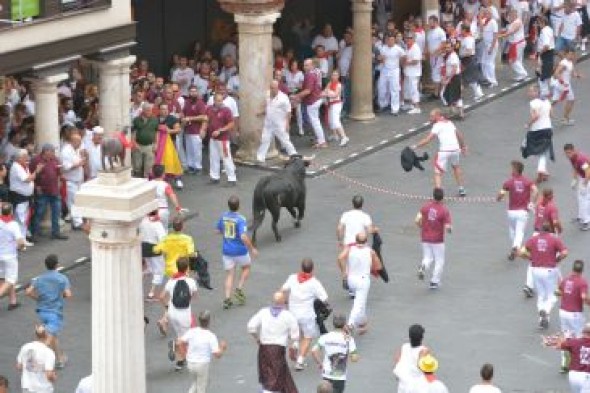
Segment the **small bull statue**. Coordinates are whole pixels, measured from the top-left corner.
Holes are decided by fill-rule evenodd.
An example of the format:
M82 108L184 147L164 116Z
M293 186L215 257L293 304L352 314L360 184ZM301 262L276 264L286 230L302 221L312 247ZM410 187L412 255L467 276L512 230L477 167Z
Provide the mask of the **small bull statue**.
M101 159L103 171L107 171L105 159L108 159L111 171L113 170L115 160L120 167L124 166L126 154L126 148L130 147L130 144L123 132L119 132L112 137L104 137L101 143Z

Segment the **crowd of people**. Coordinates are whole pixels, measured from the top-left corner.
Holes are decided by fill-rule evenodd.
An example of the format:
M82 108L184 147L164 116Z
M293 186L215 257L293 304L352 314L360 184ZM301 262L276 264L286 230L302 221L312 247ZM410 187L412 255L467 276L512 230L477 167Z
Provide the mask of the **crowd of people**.
M409 16L401 28L386 18L373 26L375 106L380 112L419 114L426 90L463 118L462 86L471 87L476 100L483 96L482 87L497 87L495 68L497 50L504 54L518 82L529 76L522 63L526 52L537 59L538 85L530 87L530 116L523 156L539 156L536 181L523 176L524 163L512 161L510 177L501 187L497 200L507 199L511 242L508 259L519 257L531 260L523 290L527 297L537 296L538 324L542 330L548 329L553 308L560 298L560 319L565 336L546 336L545 344L564 351L562 369L570 374L571 390L578 393L590 374L586 352L590 346L590 328L584 325L583 306L589 303L582 261L574 261L572 275L562 278L557 264L568 255L551 187L539 187L549 179L548 162L554 155L552 142L553 108L564 102L563 125L572 125L576 48L584 50L589 29L587 5L585 1L507 1L506 8L497 10L489 0L443 1L440 14L429 16L425 27L421 18ZM146 300L163 304L162 317L155 323L162 336L171 336L168 355L176 370L188 369L193 381L190 392L205 393L208 383L209 365L213 357L221 357L228 345L209 330L211 313L203 309L195 320L190 304L199 287L209 288L205 259L184 229L181 215L170 213L171 204L177 213L185 212L174 189L184 189L183 177L203 171L203 149L208 149L210 181L219 184L223 166L229 186L238 181L232 157L239 140L239 81L236 34L221 50L218 62L210 51L198 49L193 56L175 55L170 75L156 76L144 59L130 69L132 98L129 131L121 130L119 137L131 147L133 175L148 178L155 184L159 210L150 213L140 224L143 263L152 277ZM64 218L74 230L85 230L85 221L71 213L74 196L84 182L95 178L102 167L101 150L105 131L98 122L99 99L97 86L84 80L81 69L74 66L71 79L59 87L60 145L35 146L34 92L27 83L6 77L7 103L0 108L0 198L2 202L0 228L1 296L8 295L9 311L19 306L16 290L19 252L35 245L41 234L41 223L49 206L52 240L67 240L59 221ZM353 337L368 332L367 304L372 274L383 268L380 256L368 243L380 232L363 208L362 196L353 197L353 209L343 214L336 229L341 252L337 257L344 288L353 299L349 316L331 310L325 288L315 276L313 260L303 258L300 271L292 274L272 297L272 306L263 308L248 321L247 328L259 346L258 367L260 384L265 392L297 392L286 357L290 358L296 371L304 370L310 357L320 366L323 380L317 392L344 392L347 366L361 357ZM333 141L344 147L350 141L340 119L350 111L350 72L353 30L348 28L339 41L328 24L312 39L310 26L298 25L299 33L309 36L309 56L299 60L296 50L283 50L279 37L273 37L274 75L261 116L265 117L257 160L264 164L271 140L276 137L288 155L297 154L289 134L304 135L306 122L313 131L315 148L322 149ZM433 198L419 210L415 222L420 227L423 256L416 274L423 281L432 267L428 287L434 291L440 288L445 261L444 234L452 232L451 213L444 203L442 179L449 165L453 171L461 198L466 196L459 157L468 150L464 136L439 108L430 113L433 131L411 148L416 150L437 139L440 144L435 166ZM67 277L57 271L58 258L52 254L45 259L46 272L26 288L26 294L36 300L39 323L33 329L37 340L22 347L17 359L25 392L52 392L58 369L65 367L68 359L57 343L63 327L64 300L72 295ZM245 304L250 267L258 252L250 239L238 196L232 196L216 227L223 240L222 255L225 278L222 308L227 310ZM415 324L409 328L409 342L401 347L393 368L400 393L446 392L444 384L434 376L438 366L435 351L423 346L424 327ZM590 159L569 143L563 149L573 166L579 207L577 222L582 231L590 230ZM492 384L493 366L486 363L481 370L482 384L474 386L472 393L498 391ZM535 233L526 242L524 235L529 213L533 211ZM82 379L77 393L91 392L92 378ZM328 331L323 322L332 311L333 331ZM0 377L0 391L8 383ZM196 280L190 277L191 270L198 273Z

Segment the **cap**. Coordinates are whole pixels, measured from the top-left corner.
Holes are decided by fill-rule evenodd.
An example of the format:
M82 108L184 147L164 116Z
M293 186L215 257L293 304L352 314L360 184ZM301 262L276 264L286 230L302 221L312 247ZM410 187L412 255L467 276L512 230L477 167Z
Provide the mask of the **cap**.
M427 373L434 373L438 368L438 361L431 355L429 354L424 356L419 360L418 365L419 369L424 372Z
M92 128L93 135L94 134L102 135L104 134L104 130L103 128L99 126L96 126Z

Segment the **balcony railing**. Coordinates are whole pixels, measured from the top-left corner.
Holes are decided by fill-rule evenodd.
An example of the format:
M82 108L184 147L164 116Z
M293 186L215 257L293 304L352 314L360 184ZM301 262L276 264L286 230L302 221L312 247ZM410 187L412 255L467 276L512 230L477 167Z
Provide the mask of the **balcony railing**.
M111 5L111 0L0 0L0 29L15 28L37 22L59 18L82 12L91 11L97 9L102 9Z

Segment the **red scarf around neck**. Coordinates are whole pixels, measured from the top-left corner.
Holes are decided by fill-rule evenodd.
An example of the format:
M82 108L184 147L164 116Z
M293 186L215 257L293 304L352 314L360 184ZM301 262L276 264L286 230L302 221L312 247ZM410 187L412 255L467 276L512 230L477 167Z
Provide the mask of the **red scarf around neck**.
M313 277L313 274L311 273L299 272L297 276L298 281L299 283L303 283L307 281Z

